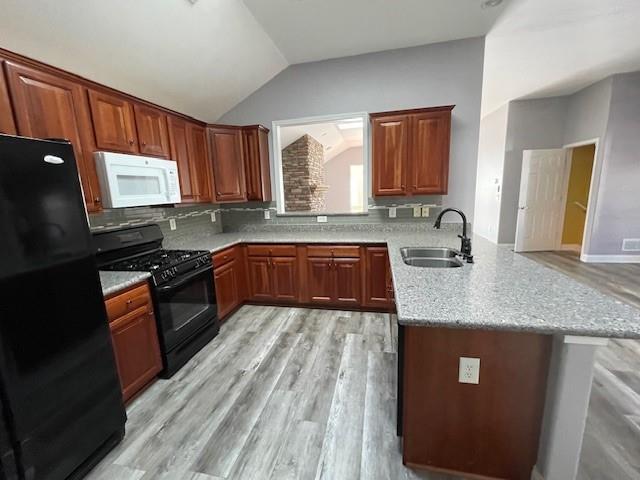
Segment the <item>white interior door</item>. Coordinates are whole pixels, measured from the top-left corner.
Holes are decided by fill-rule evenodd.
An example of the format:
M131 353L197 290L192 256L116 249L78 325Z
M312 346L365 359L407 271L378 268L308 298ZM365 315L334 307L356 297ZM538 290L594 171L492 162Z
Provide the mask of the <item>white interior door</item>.
M568 157L566 149L550 149L546 150L524 150L523 155L523 160L517 220L515 252L553 250L559 249L564 217L564 210L567 193Z

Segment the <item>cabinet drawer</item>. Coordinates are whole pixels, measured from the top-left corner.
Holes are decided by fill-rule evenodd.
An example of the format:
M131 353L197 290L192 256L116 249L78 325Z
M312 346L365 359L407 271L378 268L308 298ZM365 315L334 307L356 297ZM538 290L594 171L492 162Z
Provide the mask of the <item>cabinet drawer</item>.
M217 253L213 255L213 264L214 268L219 267L234 260L238 258L238 252L237 247L232 247Z
M310 257L339 257L360 258L360 248L357 246L335 245L329 246L321 246L307 246L307 255Z
M141 307L147 306L151 304L151 299L149 289L147 285L143 284L110 298L105 301L108 318L110 322L115 320Z
M296 256L296 249L295 245L272 245L267 244L263 245L249 245L247 248L247 254L250 256L271 256L288 257L292 257Z

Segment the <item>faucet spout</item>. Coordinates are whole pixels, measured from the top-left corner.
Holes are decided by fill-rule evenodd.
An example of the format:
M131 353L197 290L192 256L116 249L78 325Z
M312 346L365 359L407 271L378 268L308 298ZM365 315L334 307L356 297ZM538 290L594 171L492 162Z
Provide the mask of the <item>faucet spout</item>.
M461 210L453 208L446 208L441 211L436 220L433 226L437 229L441 229L441 221L443 216L448 212L454 212L460 215L462 219L463 224L463 228L462 235L457 235L461 240L461 247L460 252L468 263L473 263L473 256L471 253L471 239L467 237L467 221L466 216Z

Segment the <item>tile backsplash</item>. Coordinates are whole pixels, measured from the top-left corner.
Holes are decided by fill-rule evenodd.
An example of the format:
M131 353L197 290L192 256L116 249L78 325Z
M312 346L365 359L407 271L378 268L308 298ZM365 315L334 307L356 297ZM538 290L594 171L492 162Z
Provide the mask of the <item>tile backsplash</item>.
M170 236L180 231L180 235L193 228L210 228L214 234L222 232L222 217L217 205L213 204L202 205L178 207L143 207L125 208L104 210L100 213L89 215L91 231L100 231L123 228L155 223L159 225L165 236ZM169 222L173 218L176 222L177 231L171 231ZM216 222L212 222L211 213L215 213Z

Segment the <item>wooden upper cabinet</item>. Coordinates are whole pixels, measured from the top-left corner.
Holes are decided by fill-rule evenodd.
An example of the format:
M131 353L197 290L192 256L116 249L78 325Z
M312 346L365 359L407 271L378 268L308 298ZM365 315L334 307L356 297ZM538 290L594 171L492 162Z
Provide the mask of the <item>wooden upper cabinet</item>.
M402 195L446 194L448 187L448 176L451 112L453 106L438 107L372 114L373 174L373 196Z
M177 161L181 191L182 201L194 203L199 202L210 202L212 198L210 182L210 165L206 143L206 132L205 128L176 117L168 117L168 123L169 135L171 147L171 159Z
M187 122L177 117L169 117L168 124L168 129L171 147L171 153L170 158L177 162L182 202L190 202L195 200L196 194L193 184L191 162L189 156L187 136L188 138L187 126Z
M406 187L409 145L408 141L410 117L404 115L374 118L372 131L373 145L373 195L403 195L407 192Z
M69 80L11 62L6 62L6 70L11 98L14 105L18 134L28 137L66 139L72 143L88 211L94 211L100 208L100 192L92 154L93 147L90 118L87 106L84 87Z
M247 200L268 201L272 201L269 160L268 136L269 130L260 125L243 127L243 149L246 180Z
M244 164L242 152L242 130L234 127L209 127L209 139L211 159L213 167L214 198L216 202L241 202L247 199L246 190Z
M213 198L211 187L211 164L208 153L206 129L200 125L189 123L187 126L187 143L190 161L192 168L192 183L195 193L195 201L200 202L211 202Z
M169 139L167 127L167 118L166 114L154 108L139 104L135 104L134 109L139 145L140 154L163 158L168 158L170 154Z
M135 125L134 109L130 102L121 97L94 90L89 90L89 97L95 135L96 145L99 150L107 150L128 153L138 153L138 142Z
M8 91L3 70L2 67L4 62L0 60L0 133L15 135L17 131L14 119Z
M411 130L412 134L410 162L411 178L411 186L413 194L446 194L448 189L448 176L451 116L451 111L438 111L418 114L411 116Z

